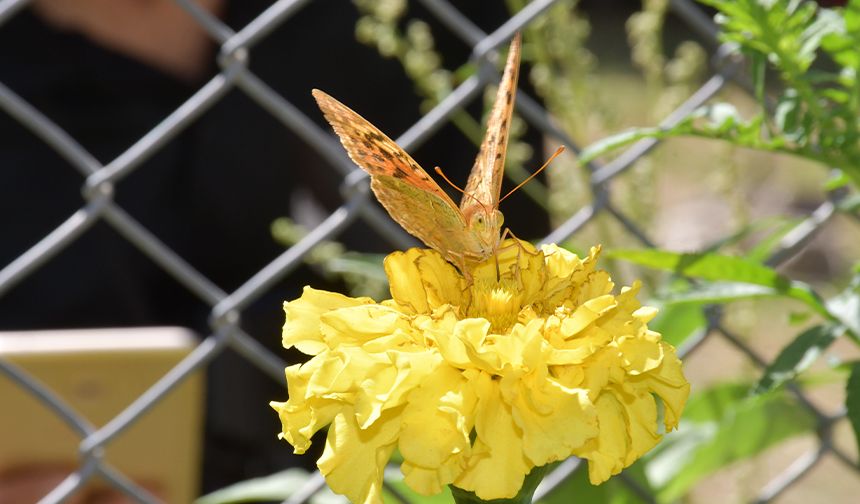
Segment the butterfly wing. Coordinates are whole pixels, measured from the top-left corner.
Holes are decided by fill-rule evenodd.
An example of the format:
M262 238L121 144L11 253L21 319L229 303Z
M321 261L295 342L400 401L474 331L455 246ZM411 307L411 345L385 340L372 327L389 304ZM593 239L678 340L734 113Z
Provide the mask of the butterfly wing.
M391 139L354 111L324 92L314 89L312 94L352 160L371 176L371 187L377 198L394 220L408 232L447 257L463 248L466 224L462 214L453 201L423 169L402 149Z
M488 126L477 157L470 174L460 206L462 213L468 216L474 212L476 207L483 205L490 210L498 208L510 125L517 85L520 58L521 38L518 33L512 40L502 79L488 121Z

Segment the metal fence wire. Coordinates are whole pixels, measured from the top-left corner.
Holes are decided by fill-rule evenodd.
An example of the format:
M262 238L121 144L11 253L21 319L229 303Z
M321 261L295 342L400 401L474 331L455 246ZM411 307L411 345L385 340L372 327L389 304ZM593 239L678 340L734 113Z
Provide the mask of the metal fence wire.
M82 205L60 225L0 270L0 297L8 292L39 268L63 252L97 222L104 221L141 252L211 308L211 332L189 355L105 425L94 427L54 393L16 365L0 358L2 373L41 402L80 436L80 467L43 498L41 502L60 502L76 493L93 478L100 478L135 501L149 503L158 499L103 460L105 449L192 373L202 370L219 353L234 351L281 384L285 363L279 356L264 348L238 325L244 309L301 264L304 256L323 240L335 238L357 218L364 219L398 248L413 244L372 201L367 190L367 176L350 162L333 135L311 120L249 69L249 58L257 44L307 5L307 0L278 0L237 32L190 0L175 0L220 45L219 72L151 130L109 163L103 164L47 116L0 82L0 107L78 170L84 177ZM344 179L344 202L316 228L230 293L221 289L115 202L113 189L229 92L236 88L319 153ZM648 236L611 201L611 183L658 143L649 139L633 145L610 163L590 165L594 200L546 236L543 242L562 242L601 213L615 220L646 247L654 246ZM493 62L499 47L504 48L510 38L553 5L555 0L534 0L491 33L485 33L448 0L419 0L423 7L472 48L474 62ZM673 13L716 48L712 76L662 123L672 125L712 98L732 80L744 87L743 76L735 72L742 63L718 44L712 19L689 0L671 0ZM769 502L801 479L827 456L832 456L856 472L852 459L832 442L832 425L845 414L829 415L818 408L795 386L791 392L817 420L818 443L760 489L756 502ZM484 87L498 82L498 74L478 71L396 140L405 150L413 149L428 139L456 111L479 97ZM768 264L775 266L795 256L834 216L833 201L822 202L782 242ZM708 310L709 328L679 350L687 356L709 338L723 338L757 366L764 369L768 362L722 323L719 310ZM552 122L546 110L535 100L519 90L516 109L533 127L577 152L576 143ZM546 495L582 467L577 459L569 459L547 477L536 498ZM0 26L28 4L27 0L0 0ZM318 475L288 502L304 502L324 483ZM656 500L622 472L620 478L647 502Z

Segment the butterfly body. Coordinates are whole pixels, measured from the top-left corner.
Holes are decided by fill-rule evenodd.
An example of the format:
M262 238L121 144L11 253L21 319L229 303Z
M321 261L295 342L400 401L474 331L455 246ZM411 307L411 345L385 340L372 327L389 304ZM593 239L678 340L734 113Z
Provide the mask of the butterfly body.
M518 34L512 42L503 76L488 122L488 128L468 180L459 206L443 191L430 175L415 162L410 155L368 121L329 95L319 90L312 90L315 99L353 161L371 176L371 190L395 221L408 232L439 252L468 276L470 265L485 260L496 252L500 244L503 216L498 209L505 157L518 74L520 47L520 39Z

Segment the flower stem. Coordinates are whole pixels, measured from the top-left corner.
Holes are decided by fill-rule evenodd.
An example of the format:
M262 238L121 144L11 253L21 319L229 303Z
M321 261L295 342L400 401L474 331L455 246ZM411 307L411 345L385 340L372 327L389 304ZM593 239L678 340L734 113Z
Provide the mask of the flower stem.
M540 467L535 467L526 475L521 488L517 495L511 498L501 499L483 500L472 492L461 489L453 485L449 485L456 504L531 504L533 497L535 491L545 475L549 466L545 465Z

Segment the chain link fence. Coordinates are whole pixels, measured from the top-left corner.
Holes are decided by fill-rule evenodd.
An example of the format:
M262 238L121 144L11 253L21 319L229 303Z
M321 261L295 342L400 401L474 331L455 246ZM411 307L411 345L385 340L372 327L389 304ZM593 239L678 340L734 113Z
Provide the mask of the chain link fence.
M309 118L249 69L249 57L256 45L307 5L308 0L280 0L236 32L191 0L175 0L220 46L218 61L221 70L171 114L107 164L103 164L47 116L0 82L0 107L62 157L84 177L82 205L60 225L0 270L0 299L39 268L63 252L97 222L104 222L211 308L211 333L183 360L105 425L94 426L31 375L9 362L0 358L0 372L45 405L79 436L80 467L41 500L61 503L94 478L103 479L133 500L146 503L158 501L153 495L104 461L104 449L188 377L206 367L213 358L224 352L236 352L281 384L286 363L279 356L267 350L239 326L242 310L301 265L304 256L322 241L335 238L357 219L363 219L397 248L415 244L369 198L367 176L352 164L333 135ZM113 189L233 89L238 89L315 150L343 177L343 204L306 236L230 293L220 288L115 202ZM590 165L593 200L544 238L544 242L563 242L600 214L610 216L646 247L654 246L652 240L612 200L612 183L658 143L647 139L633 145L610 163ZM423 7L472 48L472 58L486 68L513 35L547 10L555 0L535 0L490 33L485 33L448 0L419 0ZM688 0L671 0L671 10L702 38L711 41L714 48L713 75L662 123L665 127L676 123L733 82L750 89L739 70L743 64L717 43L717 30L708 16ZM820 410L797 386L789 389L817 420L817 445L797 459L759 491L756 502L769 502L801 480L826 456L832 456L854 471L858 470L850 456L834 445L832 427L845 413L830 415ZM407 152L426 141L452 114L478 98L486 86L498 82L498 72L480 71L466 80L396 140ZM790 260L827 225L835 211L834 201L824 201L785 237L768 262L772 267ZM769 362L724 325L718 308L707 309L708 330L687 341L680 351L683 356L693 353L709 338L723 338L761 369ZM576 143L555 125L539 102L520 91L517 96L517 111L532 126L576 152ZM549 494L583 465L571 458L547 477L536 498ZM0 27L29 3L25 0L0 0ZM304 502L325 483L317 474L289 502ZM622 473L619 477L646 502L654 502L654 497Z

